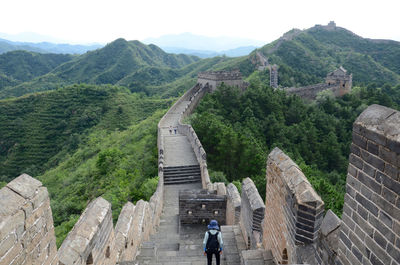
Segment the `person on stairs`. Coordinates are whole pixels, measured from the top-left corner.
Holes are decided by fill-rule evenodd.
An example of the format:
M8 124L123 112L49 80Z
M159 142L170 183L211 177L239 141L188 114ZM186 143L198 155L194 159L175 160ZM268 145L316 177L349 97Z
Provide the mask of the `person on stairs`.
M213 254L215 254L216 260L216 265L220 265L220 255L222 254L223 246L223 241L221 232L219 230L218 222L215 220L211 220L209 225L208 226L208 230L205 234L203 242L204 255L207 256L208 265L212 265L212 258Z

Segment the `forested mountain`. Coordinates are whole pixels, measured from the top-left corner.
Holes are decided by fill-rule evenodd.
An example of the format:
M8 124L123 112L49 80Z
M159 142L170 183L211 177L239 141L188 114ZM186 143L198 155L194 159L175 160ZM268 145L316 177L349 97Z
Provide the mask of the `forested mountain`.
M45 42L34 43L32 42L17 42L11 41L4 39L0 39L0 54L6 52L18 50L22 50L41 53L45 53L68 54L82 54L88 51L97 49L102 47L102 45L94 44L96 45L82 45L60 44Z
M74 152L84 138L87 130L95 126L102 130L125 129L134 122L144 119L158 109L166 108L166 104L154 99L140 99L139 95L131 94L127 89L109 86L90 86L76 85L70 87L49 92L39 93L11 100L0 101L0 181L9 181L22 172L35 176L58 164L59 159L63 159L63 155Z
M19 96L33 92L55 89L59 87L76 83L103 84L116 84L120 81L144 69L149 69L150 72L154 67L163 71L167 69L177 69L200 59L194 56L167 54L155 45L145 45L137 41L127 41L123 39L118 39L103 48L89 52L74 59L58 67L49 73L33 80L14 87L10 87L0 92L0 98L5 98L13 96Z
M332 26L316 26L305 31L293 30L285 34L279 39L259 49L268 58L270 63L274 63L280 65L279 74L279 81L282 86L297 86L311 84L322 80L326 74L339 66L342 66L353 74L353 80L354 84L367 84L373 82L379 85L389 83L394 85L400 83L400 42L385 40L373 40L363 38L343 28ZM255 52L250 55L251 61L256 62Z
M59 65L68 61L74 57L72 55L60 54L43 54L25 51L12 51L4 54L0 54L0 91L7 86L12 86L31 80L36 77L43 75L49 72Z

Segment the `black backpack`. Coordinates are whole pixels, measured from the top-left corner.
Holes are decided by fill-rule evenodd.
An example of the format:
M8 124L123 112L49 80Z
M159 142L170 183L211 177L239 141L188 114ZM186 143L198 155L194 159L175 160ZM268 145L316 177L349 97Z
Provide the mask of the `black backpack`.
M208 232L208 238L206 246L207 251L209 250L213 251L217 251L219 250L219 246L218 237L219 232L217 232L214 236L209 230Z

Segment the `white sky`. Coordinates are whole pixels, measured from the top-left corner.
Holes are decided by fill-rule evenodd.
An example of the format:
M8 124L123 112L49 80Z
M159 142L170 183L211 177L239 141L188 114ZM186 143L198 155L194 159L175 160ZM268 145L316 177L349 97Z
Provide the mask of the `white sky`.
M392 39L400 41L400 0L334 0L330 1L320 0L187 0L114 0L110 1L100 0L0 0L0 33L15 34L23 32L33 32L73 43L91 43L95 42L106 43L120 37L130 40L136 39L141 40L150 37L187 32L200 35L211 36L227 36L249 38L263 41L267 43L278 38L285 32L293 28L305 29L318 24L327 24L330 20L334 20L338 26L346 28L363 37Z

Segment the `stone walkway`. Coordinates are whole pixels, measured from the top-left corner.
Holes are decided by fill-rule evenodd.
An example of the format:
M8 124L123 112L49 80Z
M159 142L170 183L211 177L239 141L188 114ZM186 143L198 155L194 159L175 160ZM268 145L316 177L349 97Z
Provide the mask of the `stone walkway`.
M207 229L206 225L190 225L180 226L179 221L179 191L186 189L202 189L201 182L188 184L170 185L164 185L164 207L157 233L151 236L149 241L143 243L135 261L120 263L120 265L140 265L144 264L159 265L202 265L207 264L206 257L203 256L202 243L204 234ZM161 124L161 135L164 141L164 150L165 162L164 167L198 165L197 159L187 137L178 133L169 134L169 126L176 127L178 124L179 114L189 102L185 101L174 108L166 115ZM239 229L227 226L221 227L225 246L224 254L221 259L221 265L229 264L234 265L240 264L239 255L236 245L235 234L236 230L236 237Z

